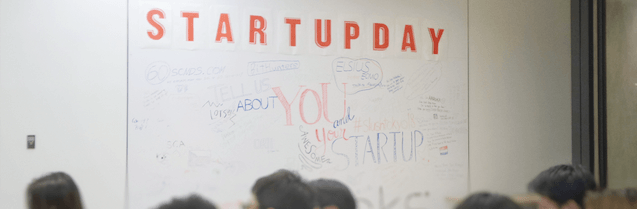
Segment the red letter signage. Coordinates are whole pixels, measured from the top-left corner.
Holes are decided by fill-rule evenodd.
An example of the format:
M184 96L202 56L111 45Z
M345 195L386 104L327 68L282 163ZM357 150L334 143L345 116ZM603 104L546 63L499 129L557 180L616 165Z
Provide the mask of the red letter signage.
M267 24L265 19L262 16L250 15L250 32L249 43L252 44L256 44L256 34L259 34L259 43L263 45L267 45L265 30L267 28ZM259 22L259 27L255 27L257 22Z
M406 48L409 47L411 51L412 52L416 52L415 40L414 39L413 30L412 25L405 25L404 33L401 50L406 52Z
M215 41L217 42L221 42L221 39L224 38L229 42L233 42L232 33L229 17L227 13L221 13L220 15L217 32ZM224 34L223 30L224 31L226 32Z
M193 26L194 18L198 18L199 17L199 13L197 12L182 12L182 17L187 18L187 41L194 41L194 30Z
M165 17L164 13L162 10L158 9L152 9L154 10L150 10L147 14L147 19L150 24L157 29L157 33L155 35L152 30L151 32L150 29L147 33L150 38L154 40L158 40L162 38L164 34L164 29L163 25L162 25L154 19L153 18L154 15L158 15L160 19L164 19Z
M439 28L437 37L436 38L435 30L432 28L428 28L429 30L432 41L433 54L438 54L438 50L439 42L444 31L444 29L440 29Z
M285 18L285 22L286 24L290 24L290 46L296 46L296 25L301 23L301 19Z
M318 46L322 48L329 46L331 43L331 20L327 19L325 20L326 24L326 39L327 40L323 41L322 36L322 30L321 19L316 19L315 22L315 41L317 45Z
M346 21L345 24L345 49L351 49L351 40L353 39L357 39L359 36L359 27L357 23L353 21ZM353 33L352 31L353 28Z
M389 44L389 31L387 25L380 23L374 23L374 45L373 49L377 51L382 51L386 50ZM383 42L381 45L380 40L380 30L384 31L383 32Z

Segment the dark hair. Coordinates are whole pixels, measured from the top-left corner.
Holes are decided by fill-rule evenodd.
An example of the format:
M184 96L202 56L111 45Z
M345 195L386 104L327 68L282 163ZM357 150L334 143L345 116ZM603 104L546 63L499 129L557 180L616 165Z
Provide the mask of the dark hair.
M522 207L517 204L507 197L502 195L489 193L490 192L480 192L472 195L468 197L461 203L455 209L522 209Z
M54 172L36 179L32 182L30 184L27 189L27 202L29 209L48 209L54 207L57 209L83 209L82 205L79 190L71 177L65 173L61 172Z
M307 183L314 188L316 192L319 206L322 208L332 205L338 206L338 209L356 209L356 203L352 194L347 186L338 181L329 179L319 179Z
M252 193L255 195L259 205L259 209L266 209L270 207L277 209L311 209L316 205L315 194L313 189L308 185L302 181L301 177L297 174L287 170L281 169L272 174L261 178L257 180L252 188Z
M597 187L593 175L584 167L580 165L568 165L556 165L538 174L528 185L529 191L538 193L549 198L561 206L569 200L574 200L580 207L584 208L583 200L585 196L586 191L591 190L595 190Z
M156 209L216 209L215 205L201 197L201 196L194 194L184 198L173 198L171 202L163 204Z

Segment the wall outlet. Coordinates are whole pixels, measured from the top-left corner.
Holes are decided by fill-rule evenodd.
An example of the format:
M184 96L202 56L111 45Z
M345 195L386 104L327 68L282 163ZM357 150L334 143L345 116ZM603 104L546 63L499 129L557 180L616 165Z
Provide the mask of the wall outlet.
M27 138L27 149L34 149L35 147L35 135L28 135Z

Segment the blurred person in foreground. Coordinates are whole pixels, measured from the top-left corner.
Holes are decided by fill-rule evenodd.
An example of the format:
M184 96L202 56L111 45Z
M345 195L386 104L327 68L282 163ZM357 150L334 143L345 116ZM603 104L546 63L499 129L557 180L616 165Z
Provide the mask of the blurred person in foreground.
M338 181L329 179L318 179L308 183L316 192L317 196L317 200L320 208L325 209L334 209L334 207L329 206L335 206L335 209L356 209L356 202L352 194L347 186Z
M474 194L473 194L468 197L459 204L455 209L524 209L509 198L509 197L497 194L486 192L479 192Z
M185 198L175 198L170 202L163 204L156 209L216 209L216 206L212 203L206 200L200 196L198 195L193 194Z
M528 185L529 191L537 193L542 196L541 197L538 203L538 209L584 209L584 198L587 191L594 190L597 188L593 175L581 165L565 165L556 165L538 174Z
M27 204L29 209L81 209L83 208L79 190L72 178L67 174L63 172L55 172L43 176L32 181L27 188Z
M249 208L256 209L313 209L317 204L314 190L307 184L306 184L298 174L284 169L281 169L269 175L259 178L252 187L253 203Z

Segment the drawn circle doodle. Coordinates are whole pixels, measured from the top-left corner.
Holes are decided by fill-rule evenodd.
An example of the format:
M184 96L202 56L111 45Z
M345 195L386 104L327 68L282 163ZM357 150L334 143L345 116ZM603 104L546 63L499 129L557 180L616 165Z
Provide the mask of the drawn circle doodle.
M154 62L149 65L146 70L145 77L146 81L153 85L159 84L166 80L169 77L170 73L170 69L169 65L163 62Z

